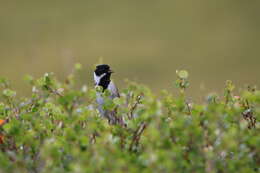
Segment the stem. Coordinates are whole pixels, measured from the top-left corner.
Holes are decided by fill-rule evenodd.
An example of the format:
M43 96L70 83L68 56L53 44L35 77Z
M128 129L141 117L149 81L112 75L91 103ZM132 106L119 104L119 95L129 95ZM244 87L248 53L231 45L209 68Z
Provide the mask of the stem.
M130 145L129 151L133 151L133 147L138 145L140 140L140 138L142 134L147 126L148 125L144 122L142 122L137 129L134 134L132 141Z

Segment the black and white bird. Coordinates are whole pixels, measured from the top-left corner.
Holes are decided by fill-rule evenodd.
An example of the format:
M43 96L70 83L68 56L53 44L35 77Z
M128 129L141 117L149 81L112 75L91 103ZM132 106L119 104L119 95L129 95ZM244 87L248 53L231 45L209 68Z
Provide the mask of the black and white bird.
M103 91L97 92L97 99L98 109L101 115L108 119L109 123L114 124L122 124L123 122L123 120L122 119L117 117L117 113L116 109L114 110L106 110L104 109L104 105L105 99L102 93L106 90L109 90L110 94L109 99L113 99L117 97L120 97L118 90L116 86L111 79L111 75L113 72L110 68L110 66L106 64L101 64L103 65L97 65L95 70L94 73L94 79L96 88L98 86L99 86L103 89L101 90Z

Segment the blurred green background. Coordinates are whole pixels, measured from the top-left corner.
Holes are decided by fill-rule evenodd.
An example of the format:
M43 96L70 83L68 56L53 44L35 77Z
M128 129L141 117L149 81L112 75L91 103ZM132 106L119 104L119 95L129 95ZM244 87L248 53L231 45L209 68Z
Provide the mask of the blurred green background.
M156 91L160 89L172 89L176 69L187 69L190 73L191 86L190 94L195 96L200 94L199 90L221 92L226 79L233 80L236 85L249 84L260 84L259 76L260 72L260 0L219 0L215 1L203 0L81 0L74 1L64 0L46 0L42 1L24 0L0 0L0 75L9 78L20 94L29 93L29 86L22 80L25 73L38 77L47 72L54 72L61 80L70 73L76 61L83 65L83 71L81 75L81 80L92 86L92 74L93 66L102 58L104 62L110 64L116 73L113 77L120 87L124 86L124 79L126 78L146 84Z

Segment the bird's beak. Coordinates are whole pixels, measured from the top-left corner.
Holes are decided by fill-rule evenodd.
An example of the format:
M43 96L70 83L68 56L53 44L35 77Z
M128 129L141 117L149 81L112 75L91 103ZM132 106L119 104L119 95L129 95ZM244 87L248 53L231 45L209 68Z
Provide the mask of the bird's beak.
M109 69L109 73L114 73L114 71L110 70Z

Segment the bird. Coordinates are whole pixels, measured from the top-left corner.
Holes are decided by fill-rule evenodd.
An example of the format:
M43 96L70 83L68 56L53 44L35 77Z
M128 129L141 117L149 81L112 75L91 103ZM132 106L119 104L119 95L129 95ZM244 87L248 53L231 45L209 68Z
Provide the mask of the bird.
M110 93L110 96L107 97L112 100L116 98L119 98L120 96L118 89L114 83L111 79L112 72L113 73L114 73L111 69L109 65L105 64L99 64L101 65L97 65L95 70L94 71L94 75L95 87L101 87L101 91L97 91L97 96L96 101L98 105L98 109L100 114L104 117L107 118L109 123L112 124L117 124L124 125L124 123L122 117L119 117L115 114L117 114L117 108L116 108L113 110L106 110L104 109L105 97L102 93L104 93L107 89Z

